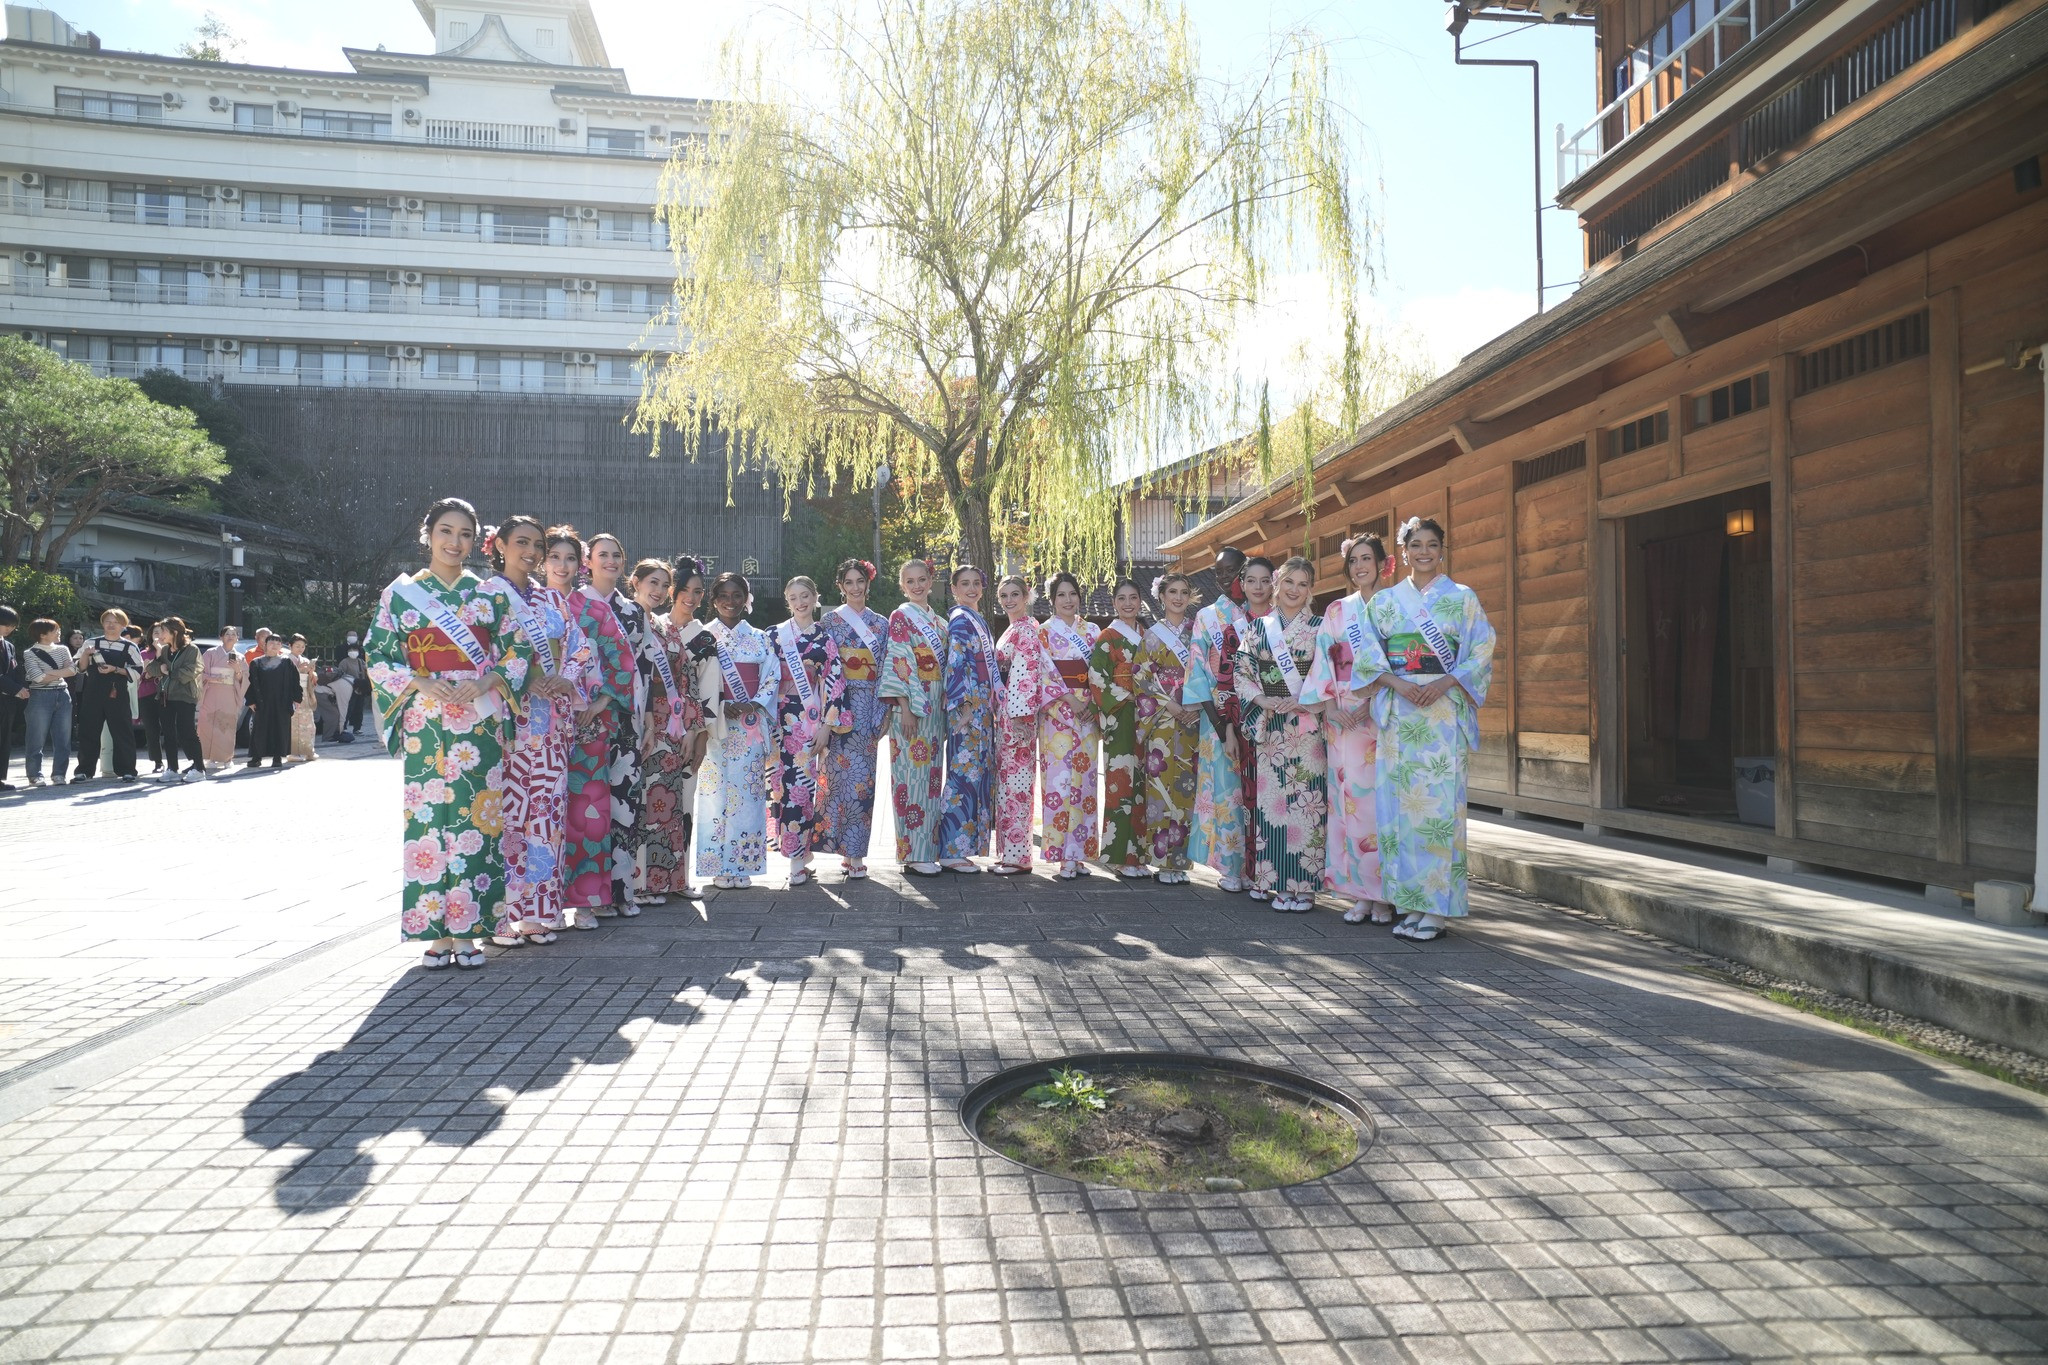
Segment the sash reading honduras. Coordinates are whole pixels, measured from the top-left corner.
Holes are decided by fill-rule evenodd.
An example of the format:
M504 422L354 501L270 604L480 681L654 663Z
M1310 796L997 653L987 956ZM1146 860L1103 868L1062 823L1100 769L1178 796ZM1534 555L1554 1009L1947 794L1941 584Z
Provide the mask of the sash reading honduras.
M681 705L683 695L679 689L668 656L668 651L659 631L652 629L649 633L650 657L663 684L669 704L669 712L664 729L671 740L680 740L683 736Z
M1261 618L1268 644L1291 694L1298 697L1303 684L1303 677L1291 649L1286 643L1278 610Z
M1455 668L1457 661L1456 653L1411 580L1405 579L1390 589L1396 603L1410 619L1447 674Z
M485 591L502 592L511 602L515 624L537 654L546 674L552 676L557 672L558 664L552 643L547 632L544 614L535 604L528 602L521 592L503 576L495 576L483 585Z
M815 707L815 695L804 663L798 651L798 641L793 622L785 622L775 630L775 640L782 657L783 667L807 714ZM818 789L816 780L805 765L799 763L796 767L798 779L804 786L815 793Z

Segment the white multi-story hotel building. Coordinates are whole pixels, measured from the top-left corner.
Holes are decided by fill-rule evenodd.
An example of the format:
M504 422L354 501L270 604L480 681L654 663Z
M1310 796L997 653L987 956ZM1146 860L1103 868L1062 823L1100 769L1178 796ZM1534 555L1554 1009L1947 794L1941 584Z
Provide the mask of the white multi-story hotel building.
M587 0L415 0L435 39L431 54L345 49L348 71L314 71L117 52L49 11L8 4L0 73L0 299L6 327L106 373L131 376L159 367L218 382L276 442L315 442L345 427L361 458L418 460L437 487L499 502L486 516L524 508L642 534L634 552L709 549L736 567L740 544L769 565L780 528L724 508L724 469L664 460L660 476L644 470L647 440L621 425L639 391L639 351L657 345L675 265L653 204L672 144L703 134L705 109L697 100L636 95L609 60ZM702 501L717 493L701 527L644 520L638 499ZM578 472L602 474L609 465L621 474L623 499L564 494Z

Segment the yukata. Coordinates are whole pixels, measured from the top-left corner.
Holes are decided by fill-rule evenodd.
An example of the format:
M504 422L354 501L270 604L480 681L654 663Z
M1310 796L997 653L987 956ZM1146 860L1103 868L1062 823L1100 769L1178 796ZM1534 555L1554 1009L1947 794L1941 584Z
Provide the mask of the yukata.
M881 614L842 605L824 616L823 623L838 652L845 684L840 726L829 736L824 763L824 799L817 851L858 859L866 857L871 836L879 743L890 718L878 692L889 623Z
M1177 629L1162 618L1145 631L1139 651L1135 678L1140 696L1142 769L1145 788L1141 841L1148 846L1152 863L1162 872L1185 872L1189 867L1190 820L1196 795L1199 720L1182 720L1166 707L1165 700L1182 701L1184 681L1193 660L1192 621L1186 621Z
M1055 615L1041 626L1050 659L1065 684L1067 692L1040 712L1039 739L1042 793L1041 839L1044 855L1049 861L1080 862L1096 857L1098 851L1097 724L1092 712L1088 667L1099 631L1082 618L1070 626Z
M891 724L892 787L898 861L907 864L939 861L939 827L943 785L942 757L945 727L947 631L933 610L907 601L890 614L879 695L902 702ZM919 721L916 739L906 739L902 722L905 712Z
M196 716L204 762L210 768L224 767L232 763L235 757L236 731L247 690L246 667L242 660L224 647L217 645L206 650L202 657L202 693Z
M293 711L289 722L290 750L288 761L311 761L319 757L315 751L317 710L316 698L317 672L311 660L304 656L289 656L299 673L302 701Z
M1235 661L1235 683L1242 706L1245 730L1252 736L1257 759L1256 796L1252 804L1252 860L1256 887L1280 896L1313 897L1322 885L1328 812L1325 743L1318 716L1269 710L1268 701L1300 698L1313 658L1320 618L1306 608L1282 628L1278 611L1248 622ZM1277 632L1293 668L1288 668L1272 642Z
M602 695L610 703L572 738L569 752L568 801L563 850L564 904L571 908L594 908L612 903L612 836L610 766L612 735L618 717L634 704L635 655L610 603L586 586L569 595L579 630L590 644L593 655L588 690L592 702Z
M505 750L513 735L512 713L525 695L534 652L512 623L513 603L466 571L450 586L428 570L411 579L425 596L447 608L454 630L468 630L486 666L480 671L456 638L402 596L396 582L383 591L366 644L378 715L387 748L403 761L402 937L413 940L478 939L500 932L507 883L502 851ZM470 703L437 702L412 689L416 679L435 678L450 684L493 677L503 685Z
M1450 660L1440 657L1401 601L1406 583L1376 593L1366 607L1368 652L1354 663L1354 683L1367 686L1389 672L1424 683L1448 672L1459 684L1425 711L1386 688L1374 692L1370 706L1378 729L1375 796L1382 897L1404 913L1456 918L1468 914L1466 797L1468 756L1479 746L1478 714L1490 687L1495 635L1475 592L1441 574L1417 596L1447 648Z
M1037 739L1042 711L1067 697L1067 688L1049 654L1043 632L1029 616L1010 624L996 647L1002 681L1002 704L997 721L996 768L996 860L1021 869L1033 866L1033 799L1037 776Z
M627 641L633 669L631 697L621 706L615 704L615 722L609 736L607 781L610 788L611 858L610 866L611 904L629 906L638 883L638 851L641 840L641 748L648 694L647 677L654 669L647 650L662 647L657 643L650 644L647 613L633 598L615 589L609 602Z
M948 617L945 686L946 722L944 808L938 829L942 860L963 860L989 854L995 823L996 719L1002 712L1002 682L994 642L980 613L956 605Z
M825 763L823 744L809 754L813 742L828 737L840 725L846 686L838 648L822 621L799 633L793 622L786 622L769 633L780 663L780 689L777 699L778 746L772 765L770 820L775 843L785 857L794 858L814 852L823 837L821 820Z
M535 675L566 679L576 690L574 698L557 700L531 693L517 714L513 743L505 762L505 826L502 842L508 876L504 920L527 933L565 928L562 855L567 806L569 751L575 725L574 712L590 701L595 654L576 622L576 612L566 596L532 580L524 591L503 578L492 581L515 599L513 622L524 636L530 621L541 638L526 637L535 654Z
M1142 830L1144 820L1140 733L1144 716L1135 674L1143 637L1136 627L1119 620L1102 629L1090 655L1089 680L1101 738L1102 796L1101 854L1106 863L1119 869L1144 862Z
M743 620L730 628L715 619L706 626L714 647L697 667L697 697L706 709L711 740L697 780L696 871L700 877L749 877L765 873L767 844L767 771L775 740L775 699L781 677L770 637ZM734 699L755 702L759 709L742 718L726 716L723 703ZM728 683L728 664L740 686L736 689Z
M1236 654L1248 617L1242 607L1227 596L1199 610L1191 633L1190 656L1181 696L1186 704L1212 706L1236 737L1227 740L1204 709L1199 725L1193 819L1188 845L1188 858L1211 867L1220 877L1243 879L1247 874L1247 845L1255 783L1248 783L1250 743L1245 734L1234 678Z
M1324 887L1352 903L1383 900L1378 849L1378 820L1375 795L1378 729L1364 700L1351 687L1359 648L1351 642L1354 632L1362 645L1370 629L1365 619L1365 598L1359 592L1331 604L1318 629L1315 657L1305 680L1301 701L1330 703L1321 716L1328 764L1327 788L1329 809ZM1340 707L1355 714L1347 723L1333 713Z
M687 864L693 839L696 780L691 753L705 722L703 705L693 693L698 661L716 652L704 624L688 618L677 624L670 615L656 614L648 619L645 643L641 651L642 682L647 694L646 728L639 759L639 788L633 804L637 823L636 872L640 888L649 895L685 894L688 890ZM672 696L656 659L667 661L677 695Z

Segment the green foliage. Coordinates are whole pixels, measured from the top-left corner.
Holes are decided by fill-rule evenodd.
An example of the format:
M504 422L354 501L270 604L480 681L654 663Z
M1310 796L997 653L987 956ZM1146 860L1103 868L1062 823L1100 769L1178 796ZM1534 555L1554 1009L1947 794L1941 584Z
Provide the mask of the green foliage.
M678 265L672 353L650 372L637 419L643 431L679 430L693 455L706 432L722 433L730 476L743 452L774 469L796 497L846 485L864 492L879 466L943 489L965 557L990 565L1001 531L1029 514L1028 569L1062 566L1093 578L1113 567L1119 462L1137 452L1208 447L1219 420L1235 421L1229 348L1274 274L1318 271L1347 306L1361 273L1368 228L1351 186L1323 49L1308 33L1289 33L1247 82L1203 80L1185 12L1169 0L825 0L821 12L791 21L793 52L736 50L728 56L741 96L715 106L713 136L678 153L663 180L662 203ZM788 71L822 64L823 79L792 84Z
M784 540L782 577L809 576L820 586L825 608L837 604L834 582L838 565L849 558L874 560L873 505L871 491L801 501L793 509ZM877 578L870 588L870 608L885 615L902 601L895 570L909 557L927 557L944 566L955 559L959 536L948 500L935 484L893 477L883 492L883 543ZM944 598L943 574L932 600L935 606Z
M26 562L55 570L72 538L97 515L125 497L161 495L213 483L229 472L221 449L200 429L191 411L154 402L131 380L98 377L87 366L64 361L45 349L18 338L0 336L0 563Z
M19 564L0 566L0 603L14 607L19 614L22 627L38 617L46 617L68 627L83 621L87 609L71 580L61 575Z
M366 635L375 601L343 600L330 591L300 589L296 583L271 583L263 592L244 601L244 617L252 630L259 625L285 635L304 634L310 652L327 656L350 629Z
M194 30L194 38L179 46L179 55L191 60L210 62L237 61L245 42L235 35L225 19L216 12L209 10Z
M1094 1112L1106 1110L1115 1088L1102 1085L1078 1069L1054 1069L1051 1082L1033 1087L1025 1092L1025 1098L1034 1100L1040 1109Z
M152 369L135 379L136 386L154 401L191 412L199 428L221 449L230 469L216 488L203 485L190 490L178 490L166 498L182 505L262 520L265 509L258 493L259 484L270 471L260 444L251 434L237 405L223 392L168 369Z

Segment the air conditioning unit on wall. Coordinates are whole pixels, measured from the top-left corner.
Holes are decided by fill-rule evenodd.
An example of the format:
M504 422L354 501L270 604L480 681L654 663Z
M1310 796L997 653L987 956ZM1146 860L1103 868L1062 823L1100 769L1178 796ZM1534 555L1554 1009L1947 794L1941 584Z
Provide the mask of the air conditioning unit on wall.
M383 348L386 358L409 360L419 360L422 355L422 348L417 345L388 345Z
M42 266L45 262L45 254L38 250L24 250L21 255L22 263L27 266Z
M224 202L238 202L240 197L240 188L233 186L221 186L219 190L219 199Z
M232 102L227 96L217 94L209 97L208 108L215 112L226 112L231 108Z
M42 185L42 177L40 173L33 171L24 171L19 173L18 180L24 187L33 188Z
M285 117L297 117L299 113L299 105L296 101L288 100L278 100L276 104L276 109L279 114Z

